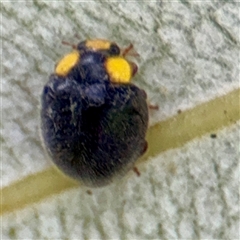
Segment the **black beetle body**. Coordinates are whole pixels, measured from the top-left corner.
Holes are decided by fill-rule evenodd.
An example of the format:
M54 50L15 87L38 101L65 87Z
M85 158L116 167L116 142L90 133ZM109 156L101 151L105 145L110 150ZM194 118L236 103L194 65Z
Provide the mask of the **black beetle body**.
M136 160L145 152L147 145L145 138L148 122L148 109L145 92L134 85L130 83L113 83L106 68L105 62L109 57L106 51L84 49L80 51L80 58L66 74L62 76L56 73L51 75L49 81L44 87L42 95L41 124L43 138L46 148L54 163L65 173L70 176L83 182L85 185L93 187L106 185L112 182L115 177L122 176L133 167Z

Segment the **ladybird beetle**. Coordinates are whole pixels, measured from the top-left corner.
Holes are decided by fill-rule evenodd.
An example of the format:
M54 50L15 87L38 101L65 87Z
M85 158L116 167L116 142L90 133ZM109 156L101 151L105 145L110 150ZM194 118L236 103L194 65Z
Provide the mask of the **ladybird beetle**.
M112 182L117 177L121 177L128 171L134 167L134 162L147 150L147 143L145 139L148 123L148 109L145 92L130 82L131 79L137 71L137 66L126 58L128 50L121 50L117 44L106 40L96 39L84 41L73 47L73 51L66 55L56 64L54 72L50 77L43 89L41 100L41 126L43 139L47 151L55 165L66 174L90 187L98 187L106 185Z

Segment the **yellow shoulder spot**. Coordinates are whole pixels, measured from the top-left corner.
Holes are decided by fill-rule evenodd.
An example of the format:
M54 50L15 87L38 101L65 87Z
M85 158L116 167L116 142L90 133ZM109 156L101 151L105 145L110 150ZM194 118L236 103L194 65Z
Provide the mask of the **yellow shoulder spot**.
M92 40L87 40L86 43L86 47L94 50L108 50L110 48L111 42L107 40L101 39L96 39Z
M108 73L110 77L111 82L118 83L129 83L131 79L133 73L132 68L130 64L127 60L122 57L111 57L107 58L105 66Z
M74 51L64 56L58 63L55 69L55 73L60 76L64 76L68 74L70 71L77 63L79 61L80 55L78 51Z

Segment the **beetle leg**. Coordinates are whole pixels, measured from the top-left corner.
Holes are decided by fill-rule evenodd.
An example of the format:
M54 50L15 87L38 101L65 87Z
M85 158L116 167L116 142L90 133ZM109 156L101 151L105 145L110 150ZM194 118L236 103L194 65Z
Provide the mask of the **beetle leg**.
M141 174L137 167L135 166L134 165L133 170L139 178L140 174L141 176Z
M154 105L150 104L148 106L149 109L154 110L159 110L159 106L158 105Z

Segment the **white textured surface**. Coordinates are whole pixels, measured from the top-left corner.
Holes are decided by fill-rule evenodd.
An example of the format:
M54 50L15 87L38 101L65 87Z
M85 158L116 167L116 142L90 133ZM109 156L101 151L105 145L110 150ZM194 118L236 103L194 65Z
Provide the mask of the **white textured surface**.
M21 211L3 216L3 239L13 238L38 239L62 239L66 238L73 239L239 239L239 183L235 180L240 177L239 172L239 157L240 153L239 144L240 138L239 134L240 122L234 126L227 128L218 133L215 140L208 135L193 141L180 149L170 150L153 159L140 167L141 177L131 174L115 185L102 189L92 190L92 195L86 194L86 189L78 188L48 199L44 202Z
M61 39L76 43L73 34L78 33L82 40L86 38L107 38L117 42L121 46L125 46L132 42L141 56L136 83L147 91L150 101L160 106L160 110L151 119L151 124L177 113L178 108L183 110L224 94L239 86L239 54L240 36L239 3L229 3L213 1L156 2L152 1L112 3L104 2L76 3L65 1L5 2L1 2L2 26L1 30L2 48L2 66L1 91L2 101L1 109L2 117L2 164L1 181L3 186L30 174L43 170L50 165L42 149L39 136L39 100L42 89L57 60L71 49L61 44ZM50 238L104 239L111 238L119 239L186 238L210 239L217 238L239 239L239 198L238 193L239 165L239 125L235 125L218 134L217 139L211 139L207 136L199 140L195 140L183 148L167 152L147 163L141 170L142 176L138 179L133 174L119 185L95 191L91 197L82 189L69 191L35 207L31 207L3 218L3 238L27 238L31 239Z

